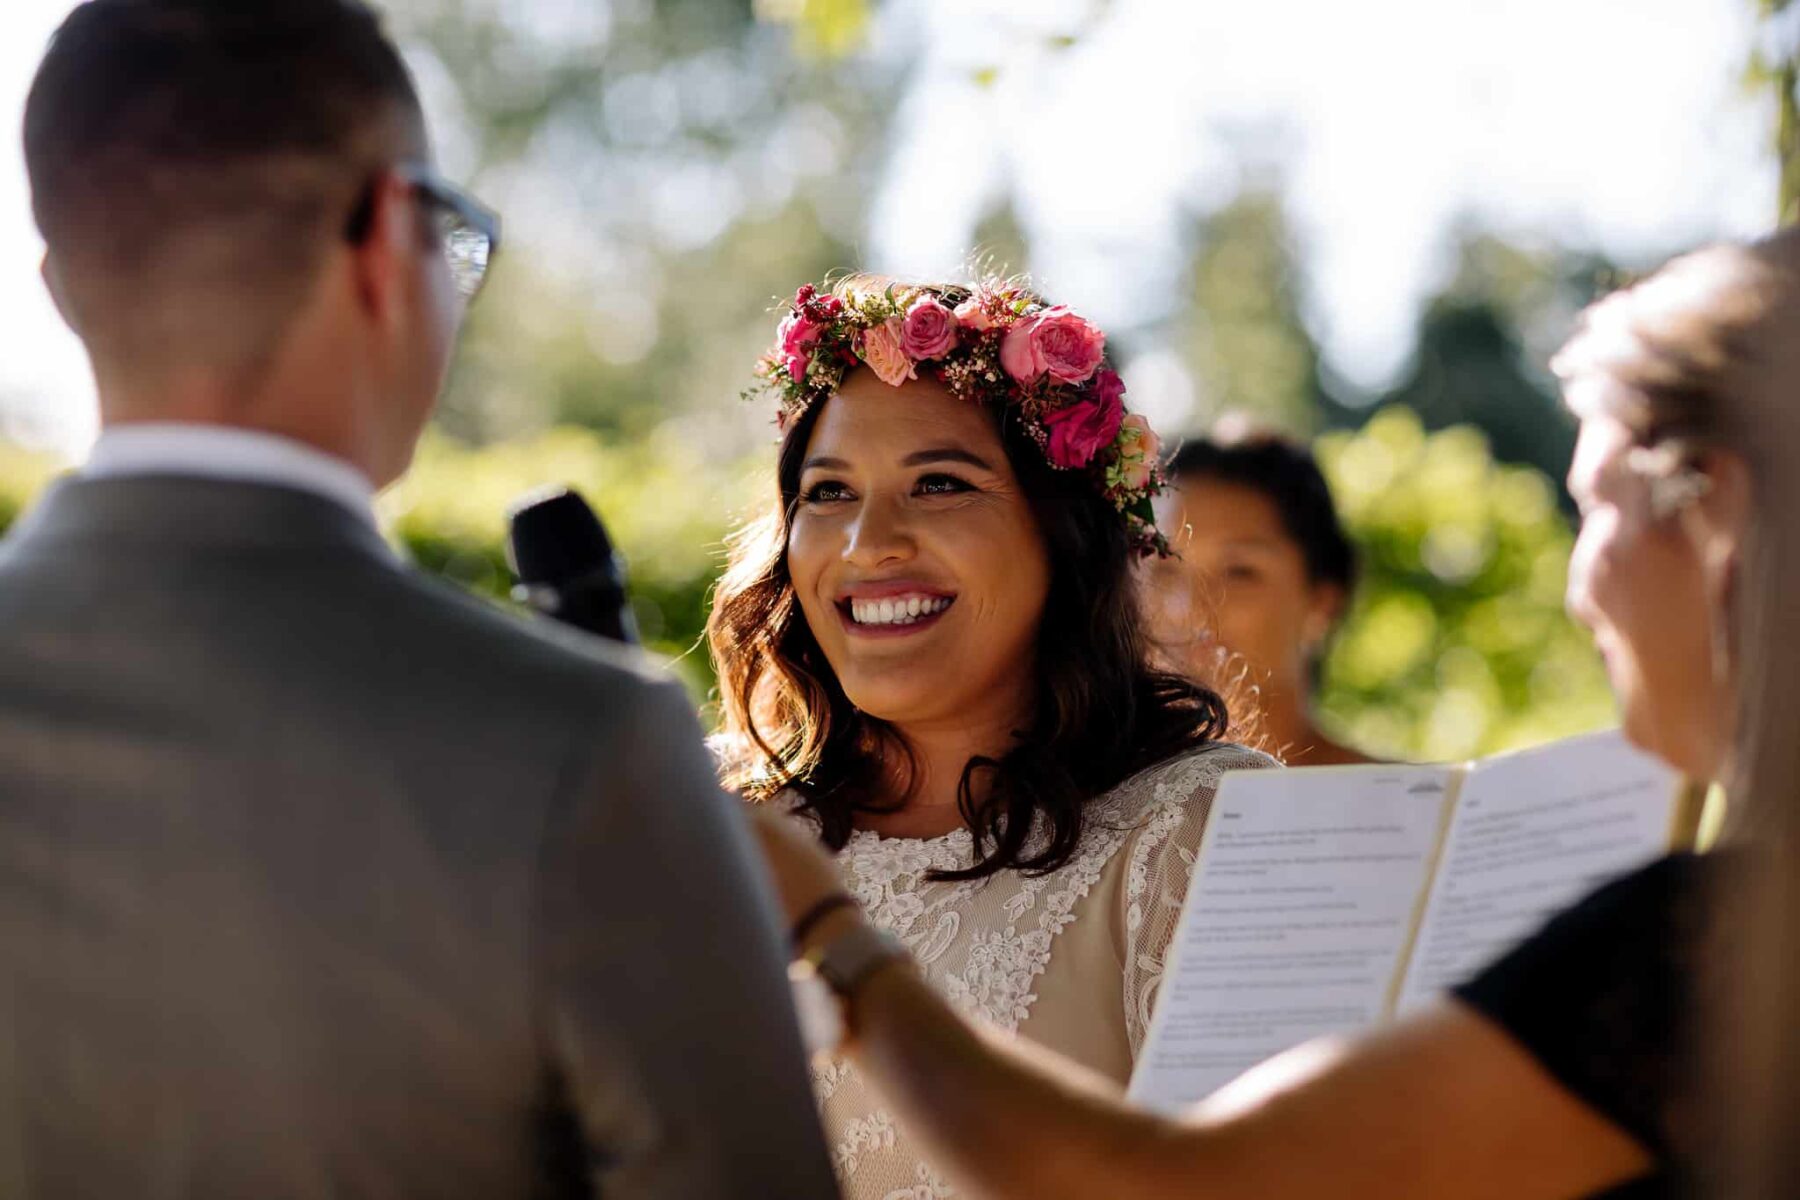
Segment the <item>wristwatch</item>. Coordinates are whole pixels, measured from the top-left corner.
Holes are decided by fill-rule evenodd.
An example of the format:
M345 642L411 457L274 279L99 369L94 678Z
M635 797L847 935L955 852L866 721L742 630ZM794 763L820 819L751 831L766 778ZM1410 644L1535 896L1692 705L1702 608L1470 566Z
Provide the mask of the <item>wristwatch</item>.
M848 1000L868 977L881 967L893 962L910 960L910 953L894 934L860 921L834 937L803 952L795 963L796 967L807 970L823 979L840 998Z
M828 940L803 952L788 970L803 1038L810 1053L830 1052L840 1047L847 1031L846 1012L856 992L879 969L895 962L911 962L911 954L899 939L887 931L859 922Z

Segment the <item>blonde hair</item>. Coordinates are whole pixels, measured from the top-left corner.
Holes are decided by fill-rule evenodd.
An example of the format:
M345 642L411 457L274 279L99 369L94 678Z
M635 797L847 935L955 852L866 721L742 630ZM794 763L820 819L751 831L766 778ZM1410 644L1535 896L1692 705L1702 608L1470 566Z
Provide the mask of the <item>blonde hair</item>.
M1790 725L1800 706L1800 405L1800 231L1789 229L1750 245L1718 245L1679 258L1639 283L1602 299L1584 314L1576 335L1552 363L1580 417L1603 413L1625 422L1640 443L1631 465L1651 477L1661 507L1672 512L1705 488L1703 456L1720 450L1738 456L1750 469L1753 513L1720 634L1735 651L1734 743L1725 779L1733 800L1728 836L1738 858L1703 959L1699 993L1709 998L1710 1040L1701 1047L1715 1094L1707 1112L1721 1187L1737 1196L1785 1196L1800 1167L1800 920L1800 744Z

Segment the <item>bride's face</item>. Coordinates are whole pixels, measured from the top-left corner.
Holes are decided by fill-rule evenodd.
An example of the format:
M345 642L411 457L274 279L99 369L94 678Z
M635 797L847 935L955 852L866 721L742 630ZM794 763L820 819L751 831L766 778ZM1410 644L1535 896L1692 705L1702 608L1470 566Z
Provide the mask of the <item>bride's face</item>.
M1581 529L1570 564L1567 599L1569 610L1592 630L1620 706L1623 727L1629 738L1696 780L1716 777L1728 735L1723 717L1729 710L1729 686L1714 669L1713 614L1701 554L1677 517L1657 517L1652 510L1650 483L1626 461L1635 441L1629 428L1614 417L1599 415L1584 418L1568 482L1582 513Z
M861 711L904 727L929 723L970 724L1017 719L1033 688L1035 640L1048 593L1051 568L1041 534L990 417L927 379L890 387L868 370L856 370L824 408L810 436L788 542L788 568L803 614L847 696Z

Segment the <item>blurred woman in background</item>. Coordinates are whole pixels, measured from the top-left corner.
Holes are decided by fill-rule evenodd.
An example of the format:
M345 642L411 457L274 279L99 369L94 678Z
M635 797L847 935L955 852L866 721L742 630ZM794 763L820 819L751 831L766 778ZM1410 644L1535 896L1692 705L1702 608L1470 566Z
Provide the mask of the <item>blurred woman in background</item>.
M1357 575L1357 555L1339 520L1327 483L1307 447L1293 440L1228 419L1209 436L1187 441L1166 465L1172 488L1159 502L1159 524L1167 531L1176 556L1151 562L1147 568L1159 641L1202 678L1238 675L1255 696L1258 731L1269 747L1293 767L1371 762L1370 758L1323 733L1314 715L1313 698L1327 647L1347 608Z
M1440 1001L1379 1032L1315 1042L1254 1069L1176 1121L1126 1109L1113 1089L1041 1053L983 1038L916 986L902 959L871 957L834 977L858 1060L960 1179L993 1197L1039 1200L1100 1195L1130 1200L1188 1197L1492 1198L1792 1196L1800 1173L1800 742L1792 729L1800 688L1800 231L1788 231L1751 246L1720 246L1688 256L1592 307L1554 366L1582 429L1568 483L1584 517L1570 569L1569 607L1596 632L1629 737L1694 779L1722 781L1732 801L1725 850L1666 858L1595 893ZM834 886L828 868L777 827L763 829L785 902L797 911ZM855 944L853 911L809 935L807 955L830 967L840 939Z

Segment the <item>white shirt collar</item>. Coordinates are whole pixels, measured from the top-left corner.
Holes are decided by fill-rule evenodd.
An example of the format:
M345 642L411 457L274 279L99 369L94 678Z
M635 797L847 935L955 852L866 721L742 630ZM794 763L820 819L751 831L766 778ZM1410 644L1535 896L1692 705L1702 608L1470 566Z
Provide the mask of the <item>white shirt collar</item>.
M88 479L140 475L176 475L285 486L307 491L335 501L374 527L374 487L367 477L349 463L301 442L269 433L232 427L172 422L131 424L111 427L102 432L81 472Z

